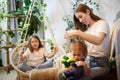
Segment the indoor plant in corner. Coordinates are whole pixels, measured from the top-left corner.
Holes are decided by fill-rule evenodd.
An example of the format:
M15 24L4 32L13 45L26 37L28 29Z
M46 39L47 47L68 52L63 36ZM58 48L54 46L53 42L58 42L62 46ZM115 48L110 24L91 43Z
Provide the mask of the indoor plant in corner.
M33 1L29 0L24 0L24 2L22 2L26 5L18 8L17 7L17 11L18 11L22 12L25 16L26 17L22 19L19 24L19 28L23 28L22 29L21 33L20 31L21 37L19 38L24 39L28 39L26 38L34 33L37 33L39 31L40 27L42 27L43 20L44 16L43 18L43 12L45 11L46 5L42 0L31 0Z

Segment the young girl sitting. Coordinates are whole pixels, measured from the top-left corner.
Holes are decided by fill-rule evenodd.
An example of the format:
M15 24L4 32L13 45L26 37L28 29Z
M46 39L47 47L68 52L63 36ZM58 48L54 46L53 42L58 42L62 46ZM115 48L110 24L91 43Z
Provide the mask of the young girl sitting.
M44 48L38 36L34 35L32 35L29 40L28 45L28 47L24 53L23 55L23 52L21 52L19 53L20 59L20 60L24 61L23 60L27 59L27 62L26 63L22 63L18 65L18 68L23 71L25 71L23 72L29 71L33 69L41 69L51 67L53 66L52 59L48 59L46 62L46 58L50 58L54 56L58 50L58 48L56 47L53 48L53 52L49 53L45 50L45 46Z
M70 52L72 56L71 58L73 58L77 61L75 63L71 62L73 63L68 67L63 68L65 69L62 68L58 73L58 79L61 80L80 80L82 77L87 76L88 76L88 66L86 62L83 60L86 58L87 54L87 48L85 44L83 42L79 41L72 41L71 46L71 52Z

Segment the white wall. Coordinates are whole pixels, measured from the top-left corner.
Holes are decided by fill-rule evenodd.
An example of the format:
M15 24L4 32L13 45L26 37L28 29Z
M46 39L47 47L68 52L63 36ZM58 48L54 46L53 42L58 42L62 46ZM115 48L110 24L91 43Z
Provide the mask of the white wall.
M111 0L97 0L100 5L99 15L98 13L98 15L107 20L109 24L113 23L113 22L116 18L116 14L120 11L120 7L119 3L120 5L120 0L113 0L115 1Z
M45 0L46 4L47 2L46 15L49 19L48 23L44 23L48 26L51 27L54 34L54 36L58 44L59 43L61 45L62 45L64 40L63 36L65 31L65 29L67 25L66 24L62 19L62 17L63 17L65 13L63 9L63 5L62 7L60 0ZM45 30L46 31L45 36L46 39L52 38L49 31L47 31L50 29L46 29L48 30Z

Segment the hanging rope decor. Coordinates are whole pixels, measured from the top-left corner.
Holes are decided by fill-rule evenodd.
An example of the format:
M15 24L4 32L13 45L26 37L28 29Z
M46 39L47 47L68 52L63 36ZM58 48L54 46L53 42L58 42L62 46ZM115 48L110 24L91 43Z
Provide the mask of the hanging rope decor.
M24 22L21 35L20 35L20 42L25 42L27 38L27 34L30 23L31 17L33 10L35 2L35 0L32 0L32 3L30 4L28 12L26 14L25 22ZM25 32L23 40L21 40L22 39L22 35L24 31L25 29Z
M35 2L35 0L33 0L33 2L29 7L29 9L26 15L25 21L23 27L22 32L23 34L24 29L25 31L25 32L23 40L21 40L22 38L22 34L21 34L20 38L20 42L24 43L28 43L26 41L28 29L31 18L32 13ZM24 51L25 46L23 44L22 49L23 53ZM17 64L21 63L20 62L20 56L18 62Z

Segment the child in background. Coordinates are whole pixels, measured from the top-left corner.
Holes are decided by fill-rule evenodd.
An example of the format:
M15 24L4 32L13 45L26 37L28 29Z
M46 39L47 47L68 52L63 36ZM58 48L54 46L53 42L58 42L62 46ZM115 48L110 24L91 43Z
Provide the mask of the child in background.
M51 67L53 66L52 59L48 59L46 62L46 58L51 58L52 57L57 53L58 49L59 48L55 47L53 48L53 52L49 53L45 50L45 48L42 44L38 36L34 35L32 35L29 40L28 45L29 46L24 53L24 55L21 51L19 54L20 58L20 60L24 61L23 60L27 59L27 62L26 63L22 63L18 65L18 68L23 71L25 71L23 72L29 71L33 69L41 69Z
M82 78L83 76L87 76L88 74L88 68L87 63L83 60L86 58L87 54L87 48L85 44L83 42L79 41L72 41L71 44L71 49L72 59L73 57L76 61L76 62L71 64L70 66L63 69L63 67L58 73L58 79L61 80L78 80ZM82 72L78 72L80 71L80 68ZM82 70L83 68L83 72Z

